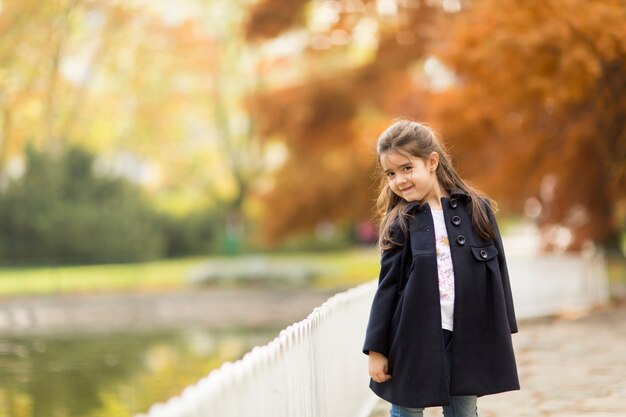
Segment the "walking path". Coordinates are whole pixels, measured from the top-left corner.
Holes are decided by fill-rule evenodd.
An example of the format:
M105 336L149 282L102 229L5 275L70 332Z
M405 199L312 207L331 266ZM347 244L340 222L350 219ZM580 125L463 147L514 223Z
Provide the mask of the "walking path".
M564 317L520 322L519 331L513 337L522 389L518 391L482 397L478 401L479 417L536 417L626 417L626 301L618 305L599 309L582 317ZM388 417L389 404L381 401L370 417ZM427 417L441 416L441 407L427 409L425 413Z

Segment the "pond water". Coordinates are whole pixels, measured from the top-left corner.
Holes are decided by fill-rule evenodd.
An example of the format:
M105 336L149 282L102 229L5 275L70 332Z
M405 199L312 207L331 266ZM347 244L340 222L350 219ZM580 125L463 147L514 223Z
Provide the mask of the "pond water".
M101 335L100 334L26 337L0 337L0 417L128 417L147 410L154 402L162 402L180 393L188 385L192 384L226 361L233 361L241 357L255 345L264 345L278 334L279 329L267 329L207 330L200 327L165 331L138 331Z

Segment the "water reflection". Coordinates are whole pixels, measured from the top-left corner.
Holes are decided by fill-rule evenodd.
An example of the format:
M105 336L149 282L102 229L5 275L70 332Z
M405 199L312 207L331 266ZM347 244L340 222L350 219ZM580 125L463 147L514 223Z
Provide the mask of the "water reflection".
M36 337L16 337L0 338L0 417L126 417L145 410L154 403L179 394L185 386L195 382L226 361L238 359L255 345L265 344L277 334L279 329L266 329L212 330L191 328L177 331L129 332L101 335L72 335Z

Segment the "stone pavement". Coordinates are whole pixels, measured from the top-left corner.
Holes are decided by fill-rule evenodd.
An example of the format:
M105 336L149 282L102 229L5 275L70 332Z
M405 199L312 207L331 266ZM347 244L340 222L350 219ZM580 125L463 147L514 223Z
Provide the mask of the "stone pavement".
M626 301L620 304L597 309L583 316L568 316L546 319L536 319L520 323L519 330L513 337L522 389L518 391L482 397L478 401L479 417L519 417L523 416L560 417L626 417ZM388 417L389 405L381 400L370 417ZM424 414L428 417L441 416L441 408L428 408Z

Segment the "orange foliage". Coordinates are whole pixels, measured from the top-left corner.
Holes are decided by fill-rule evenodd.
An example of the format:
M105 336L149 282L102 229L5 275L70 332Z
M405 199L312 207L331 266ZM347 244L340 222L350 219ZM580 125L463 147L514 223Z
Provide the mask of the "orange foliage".
M269 91L256 98L255 108L259 108L258 133L267 138L278 138L284 141L289 150L288 159L275 176L272 190L260 196L266 208L266 214L263 220L265 237L273 242L293 233L312 230L319 222L326 220L352 223L372 221L374 201L378 193L378 181L373 177L376 171L375 144L378 135L394 116L414 117L424 112L424 91L412 81L411 75L407 70L410 64L422 57L428 43L429 32L423 29L432 25L433 17L438 11L430 7L402 9L399 21L380 30L379 44L374 59L356 68L342 56L341 46L329 51L317 51L309 48L301 59L333 58L344 62L343 68L331 72L317 71L301 85ZM349 12L341 13L337 22L328 32L338 29L350 32L363 16L371 14L371 7L366 7L362 14ZM247 32L255 32L254 25L264 26L255 9L252 9ZM267 0L262 3L268 8L270 3L279 8L290 2L283 0ZM398 42L398 29L404 32L404 42Z
M245 25L245 34L247 38L251 40L275 37L288 28L294 25L302 23L303 8L309 0L292 0L279 2L272 0L263 0L250 7L250 18Z
M626 203L626 39L626 9L623 1L549 0L527 1L522 7L518 1L484 0L449 24L453 28L445 47L437 51L457 74L458 82L454 89L433 99L432 115L447 138L465 147L458 152L467 153L469 147L482 150L480 159L463 164L469 174L514 205L521 207L528 197L537 196L542 200L541 224L560 224L575 232L570 248L578 248L587 239L615 245L624 222L624 213L618 210ZM550 178L557 180L553 193L545 190Z
M522 3L512 0L483 0L460 3L466 8L458 13L445 13L431 2L421 2L419 7L409 7L412 2L404 2L392 23L376 14L373 1L366 2L362 12L342 12L328 32L338 29L350 32L363 15L379 21L378 44L374 59L360 66L332 67L332 72L314 71L299 86L269 91L258 97L260 135L284 140L289 148L288 160L276 177L274 190L263 197L267 203L266 233L276 239L295 229L309 229L323 219L367 219L377 190L370 176L375 170L374 145L377 134L396 116L412 117L429 121L447 141L461 174L501 201L503 206L520 211L529 197L538 197L542 204L540 224L566 226L574 233L570 248L578 248L587 240L615 243L624 224L626 173L626 8L622 0L533 0ZM427 92L414 70L429 53L438 57L456 74L456 84L442 92ZM264 34L250 37L259 40L299 25L297 19L290 18L270 31L264 30L263 14L252 8L247 32ZM316 58L341 60L341 46L333 46L331 50L317 51L310 46L300 58L319 64ZM284 0L264 0L259 7L280 9L291 2ZM303 10L300 2L292 7L292 18ZM328 165L335 158L347 161L342 165Z

